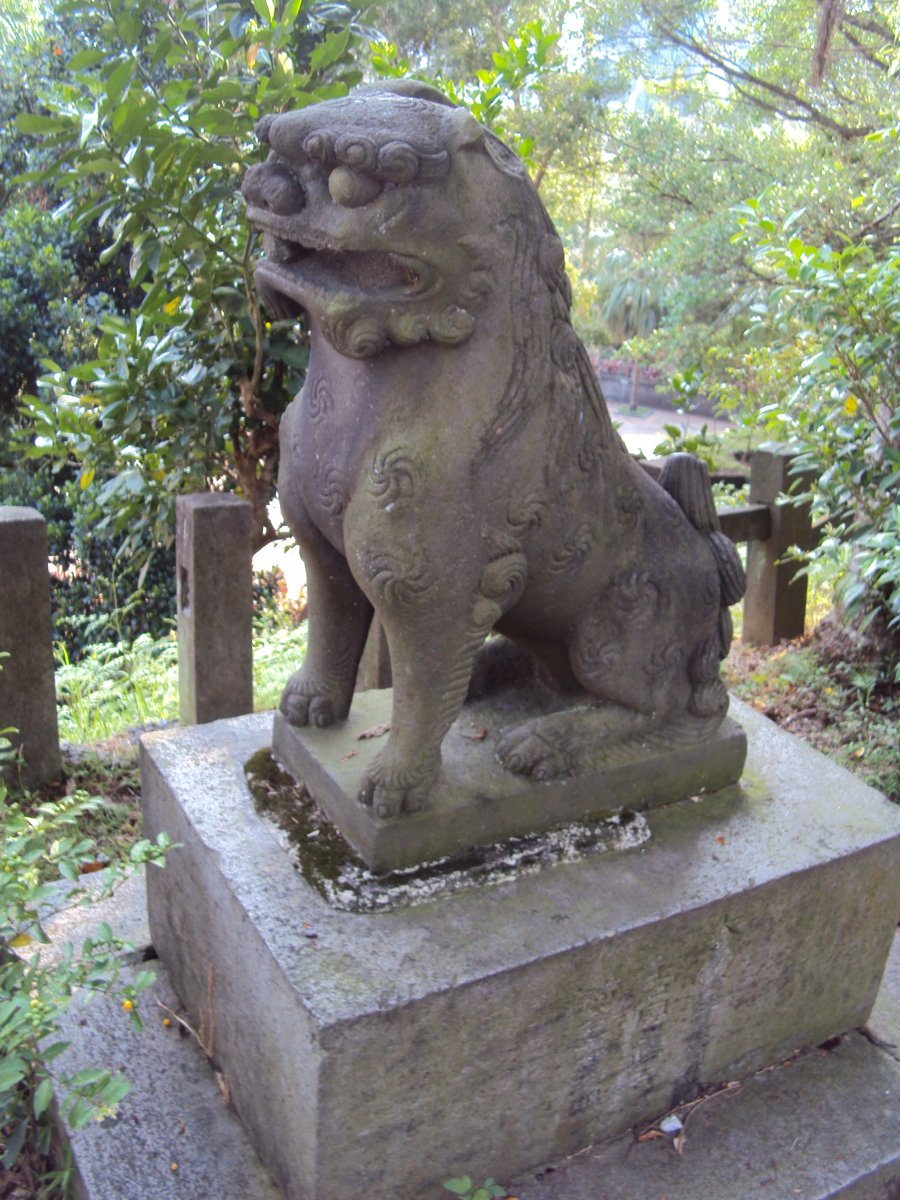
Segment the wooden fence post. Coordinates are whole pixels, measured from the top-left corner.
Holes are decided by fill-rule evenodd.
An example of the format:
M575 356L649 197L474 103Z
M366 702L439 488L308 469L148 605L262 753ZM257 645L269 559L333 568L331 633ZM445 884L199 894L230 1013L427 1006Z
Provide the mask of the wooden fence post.
M0 729L11 726L18 732L10 738L22 750L23 761L18 778L26 786L34 786L59 777L62 772L56 704L46 526L43 516L34 508L4 506L0 508L0 613L0 650L8 654L0 667Z
M252 505L231 494L210 493L177 497L176 506L177 629L179 676L179 711L182 724L197 724L253 712L252 643L253 594L252 589Z
M798 637L804 633L807 591L807 577L799 574L800 563L783 558L792 545L809 550L815 544L810 505L778 504L779 497L789 488L790 453L757 450L751 460L750 503L768 505L771 516L770 536L764 540L751 540L748 545L747 568L747 590L744 603L742 640L757 645L773 645L782 640Z

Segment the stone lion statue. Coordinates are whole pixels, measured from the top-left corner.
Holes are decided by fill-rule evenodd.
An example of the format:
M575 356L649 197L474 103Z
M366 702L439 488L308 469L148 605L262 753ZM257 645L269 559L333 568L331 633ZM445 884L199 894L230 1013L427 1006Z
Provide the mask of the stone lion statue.
M280 318L307 312L312 343L306 383L281 422L281 507L302 551L308 574L309 636L306 659L285 688L280 708L291 724L326 726L346 718L373 611L381 618L390 651L394 689L390 737L362 781L359 799L387 818L424 807L440 768L442 740L462 708L472 679L504 676L490 660L528 661L548 689L547 712L504 730L496 754L506 769L541 781L595 768L615 746L701 741L712 736L727 711L727 695L718 671L733 634L728 607L743 595L745 579L733 544L719 530L705 467L689 456L674 456L657 484L633 461L615 431L587 355L570 322L570 294L561 242L519 159L467 113L424 84L393 82L263 120L257 133L272 149L267 161L248 170L243 186L250 221L262 230L265 253L255 270L262 298Z

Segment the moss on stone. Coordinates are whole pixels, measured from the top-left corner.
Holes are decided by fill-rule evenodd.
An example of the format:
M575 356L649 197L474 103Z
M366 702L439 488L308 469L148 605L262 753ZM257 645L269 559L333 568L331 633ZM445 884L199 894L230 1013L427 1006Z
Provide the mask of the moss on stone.
M579 821L559 826L547 832L476 847L458 855L377 876L372 874L342 835L317 806L307 790L279 765L268 749L260 750L245 763L245 772L255 809L282 829L293 852L295 863L306 881L332 906L346 911L367 912L382 911L421 902L473 886L495 883L563 861L572 861L611 849L624 849L641 843L650 834L643 819L628 811L616 814L596 811Z
M343 869L349 866L364 868L364 864L339 832L316 805L305 786L299 784L277 762L268 749L262 749L245 763L245 772L256 811L274 821L285 834L296 853L296 862L305 880L326 898L330 898L327 883L337 883Z

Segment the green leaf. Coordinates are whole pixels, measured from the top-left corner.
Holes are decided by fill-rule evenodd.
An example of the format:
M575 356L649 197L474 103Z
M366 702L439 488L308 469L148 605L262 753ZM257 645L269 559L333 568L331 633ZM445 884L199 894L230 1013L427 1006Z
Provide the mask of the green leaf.
M316 46L310 57L309 69L311 74L318 73L338 60L346 52L350 39L350 30L346 29L342 32L329 34L325 41Z
M95 104L94 108L89 112L83 114L81 120L81 130L79 142L80 147L84 148L93 130L97 127L99 116L98 106Z
M274 0L252 0L254 8L262 20L271 25L274 18Z
M69 1048L70 1043L67 1041L58 1041L46 1047L42 1048L41 1054L42 1060L46 1063L52 1061L57 1058Z
M445 1181L443 1185L446 1190L458 1195L465 1195L471 1192L472 1188L472 1179L468 1176L455 1178Z
M72 127L70 119L65 117L28 113L21 113L16 118L16 124L20 131L29 134L39 134L64 131Z
M126 59L114 67L107 80L107 97L112 104L118 104L123 93L133 77L135 66L134 60Z
M32 1105L33 1111L35 1118L39 1118L46 1110L53 1096L53 1086L51 1078L44 1078L38 1085L34 1093Z
M92 1088L105 1080L109 1077L109 1073L103 1069L97 1068L88 1068L78 1072L68 1080L69 1086L79 1090Z
M26 1076L28 1072L28 1065L20 1056L12 1054L6 1057L0 1064L0 1091L5 1091L18 1085Z
M9 1170L18 1158L24 1145L29 1123L26 1117L20 1121L9 1138L7 1139L4 1153L1 1161L4 1169Z
M107 58L107 52L100 49L86 49L77 53L68 60L67 66L69 70L76 71L94 66L103 61Z
M108 1083L97 1094L96 1100L104 1105L112 1107L118 1104L131 1090L131 1083L123 1075L115 1075L109 1079Z

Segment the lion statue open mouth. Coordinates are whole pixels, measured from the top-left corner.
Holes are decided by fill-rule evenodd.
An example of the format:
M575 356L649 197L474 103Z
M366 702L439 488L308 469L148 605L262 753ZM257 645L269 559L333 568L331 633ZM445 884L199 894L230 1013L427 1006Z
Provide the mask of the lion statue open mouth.
M728 606L742 597L745 581L735 547L719 530L705 467L688 456L673 456L657 485L630 457L615 432L587 356L569 321L570 294L561 242L518 158L466 113L423 84L380 84L261 122L258 136L272 148L268 161L249 170L243 185L250 220L262 230L265 254L255 270L260 293L279 318L308 313L312 344L307 381L281 422L281 507L304 555L308 576L309 638L306 659L285 689L280 708L292 725L328 725L346 718L373 611L381 618L390 650L394 687L390 739L363 779L360 800L388 818L424 806L440 769L442 740L461 709L481 655L527 658L556 697L546 713L504 731L497 754L506 769L539 780L593 768L611 748L650 736L676 743L711 738L728 709L718 668L732 637Z

